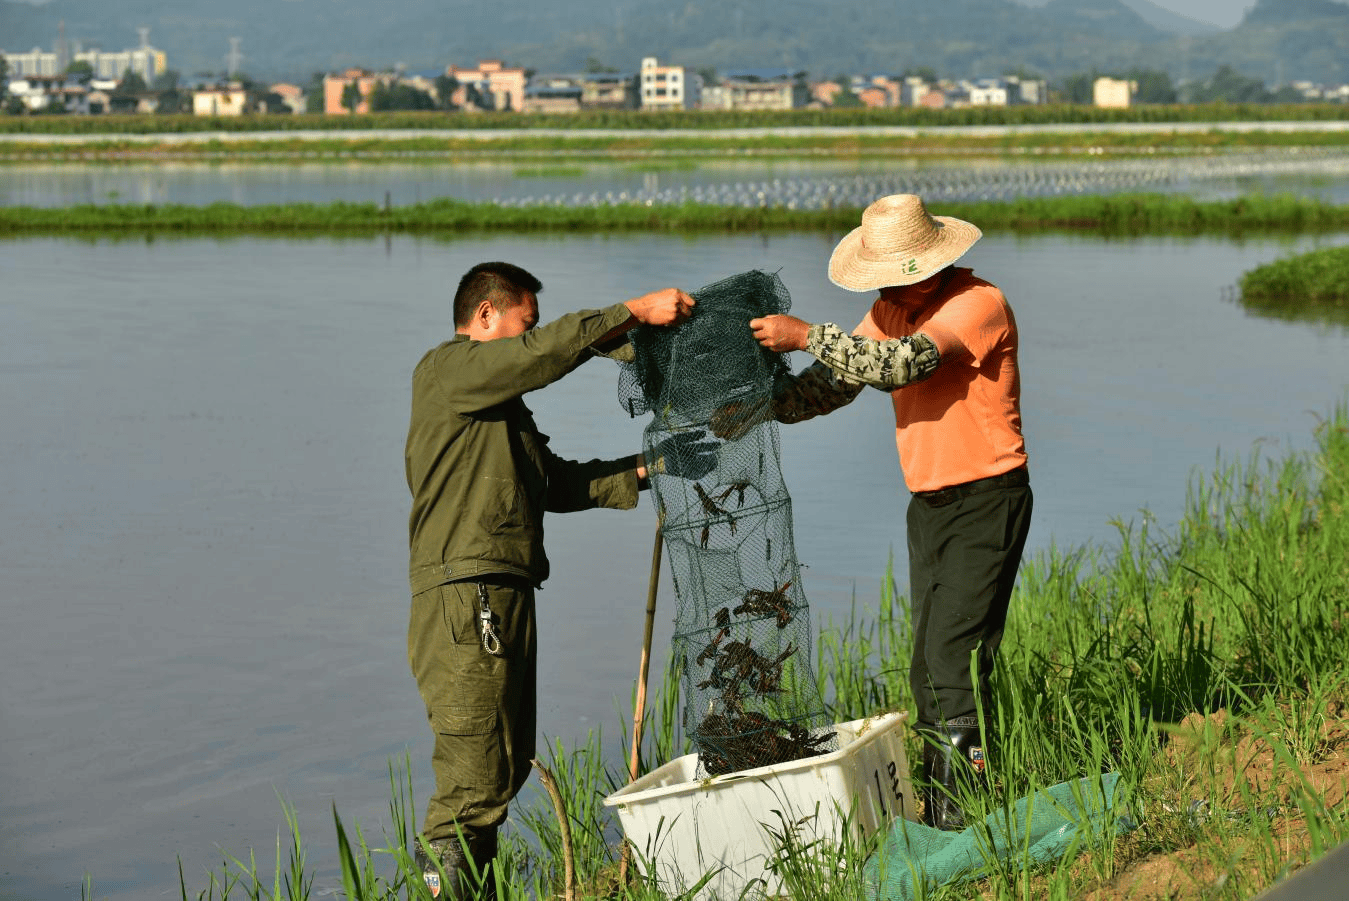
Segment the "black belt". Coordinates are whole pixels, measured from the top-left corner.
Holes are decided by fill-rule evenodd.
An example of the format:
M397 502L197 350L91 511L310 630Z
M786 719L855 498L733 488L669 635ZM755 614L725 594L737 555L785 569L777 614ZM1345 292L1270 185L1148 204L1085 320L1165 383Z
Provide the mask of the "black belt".
M914 492L914 497L921 499L930 506L944 506L962 498L1000 488L1029 486L1028 469L1024 466L1002 474L932 491Z

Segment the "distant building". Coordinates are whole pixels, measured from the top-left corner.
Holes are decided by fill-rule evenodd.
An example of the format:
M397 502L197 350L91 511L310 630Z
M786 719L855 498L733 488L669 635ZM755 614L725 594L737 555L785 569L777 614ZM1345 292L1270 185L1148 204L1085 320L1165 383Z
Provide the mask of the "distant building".
M1042 79L1024 78L1017 76L1005 76L1003 80L1008 92L1008 103L1015 105L1035 105L1044 104L1047 100L1047 83Z
M642 58L640 73L640 109L653 111L666 110L685 110L697 108L701 103L702 80L700 76L688 67L660 65L656 57Z
M369 97L377 83L388 83L396 77L391 73L371 73L364 69L352 68L337 74L325 75L323 82L323 112L330 115L365 114L369 112ZM354 85L359 96L354 109L346 106L343 100L349 97L349 88Z
M148 29L140 29L141 45L137 48L108 53L98 49L85 50L77 49L72 55L68 53L64 36L58 42L58 49L46 52L37 47L26 53L13 53L0 51L9 64L11 78L52 77L63 74L71 61L88 63L96 77L121 80L127 71L131 71L149 84L168 69L166 54L148 44Z
M871 74L856 76L851 80L851 89L867 108L882 108L902 106L903 83L899 78L888 75Z
M148 46L137 49L108 53L96 50L77 53L72 58L76 61L84 61L90 64L95 75L99 77L120 79L129 71L139 76L148 84L152 84L157 76L167 71L167 59L164 52Z
M64 80L61 76L41 76L31 75L21 78L11 78L8 83L7 92L9 96L18 99L27 112L37 112L56 105L57 91Z
M948 90L939 85L926 85L926 90L916 97L915 107L933 109L943 109L955 104L954 88Z
M700 107L704 109L761 110L780 110L804 107L811 95L802 77L788 69L760 69L728 72L715 82L702 86Z
M587 109L636 109L640 102L639 96L638 77L632 74L610 73L586 73L580 77L582 92L581 106Z
M924 78L916 76L904 76L900 83L900 94L899 105L909 107L923 106L922 100L932 91L932 86Z
M39 48L34 48L30 52L22 53L0 51L0 55L6 59L9 67L9 78L14 79L26 79L36 77L53 77L61 74L63 70L57 53L44 51Z
M92 115L99 115L111 111L111 97L108 89L92 88L83 100L83 112Z
M192 111L195 116L242 116L247 106L247 94L241 84L235 82L227 85L203 88L194 91L192 97Z
M810 84L809 89L812 100L815 104L826 107L834 105L836 96L844 89L836 81L823 81Z
M1006 106L1008 102L1008 91L1003 82L995 79L982 79L974 82L967 82L965 88L970 106Z
M306 109L306 97L302 88L296 85L288 83L277 83L269 86L268 91L275 94L281 98L282 102L293 114L304 113Z
M522 109L526 113L563 114L573 114L579 112L582 104L583 90L579 76L557 75L553 76L537 76L528 83L525 88Z
M451 99L454 104L463 108L487 110L510 110L521 111L524 107L526 76L524 68L506 67L501 60L487 59L480 60L476 68L462 68L451 64L444 73L454 78L459 84Z
M1106 77L1099 77L1093 83L1093 103L1096 107L1105 108L1128 108L1131 104L1132 97L1137 88L1136 82Z

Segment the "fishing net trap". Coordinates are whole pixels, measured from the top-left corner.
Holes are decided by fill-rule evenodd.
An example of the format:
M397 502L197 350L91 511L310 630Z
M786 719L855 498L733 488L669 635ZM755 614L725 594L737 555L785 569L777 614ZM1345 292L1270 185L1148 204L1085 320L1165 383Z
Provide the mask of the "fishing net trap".
M769 416L744 426L728 438L714 438L709 426L714 416L734 405L743 410L767 410L776 377L788 372L787 357L760 347L748 328L749 319L788 311L791 297L778 276L751 270L697 290L691 318L675 328L640 327L629 334L636 358L624 364L619 385L619 399L630 415L654 414L643 435L647 460L665 459L665 466L653 466L650 477L677 602L673 650L684 701L681 723L699 755L699 773L709 777L835 751L838 743L828 725L811 661L812 634L793 541L791 502L780 469L778 426ZM702 465L685 465L670 455L702 453ZM707 471L709 442L714 462Z

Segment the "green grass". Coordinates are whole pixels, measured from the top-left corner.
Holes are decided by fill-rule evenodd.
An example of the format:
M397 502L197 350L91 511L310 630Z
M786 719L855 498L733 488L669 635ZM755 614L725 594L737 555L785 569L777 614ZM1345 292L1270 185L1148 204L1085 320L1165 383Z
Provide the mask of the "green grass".
M1288 319L1313 319L1349 327L1349 245L1317 250L1272 262L1245 273L1239 283L1239 299L1242 305L1262 315Z
M453 237L486 232L540 233L545 232L600 233L643 232L674 234L794 231L847 232L859 222L861 209L848 207L814 211L767 207L604 205L593 207L510 207L445 199L387 208L373 203L294 204L246 206L224 203L205 205L86 205L64 208L0 207L0 238L33 235L249 235L286 236L408 233ZM1349 206L1290 196L1251 196L1234 200L1202 202L1178 195L1133 194L1083 197L1022 199L1004 202L956 202L942 205L940 212L973 221L985 231L1014 233L1071 232L1117 237L1149 235L1241 235L1327 233L1349 229Z
M1118 522L1118 548L1051 549L1024 563L994 681L999 744L993 772L1001 801L978 802L987 813L1043 787L1107 772L1119 773L1131 788L1128 810L1138 827L1120 838L1110 833L1082 842L1053 866L1023 858L989 859L988 876L974 883L922 889L926 901L980 897L1002 901L1076 898L1097 889L1101 898L1128 897L1130 865L1146 860L1172 862L1167 898L1244 901L1349 837L1349 811L1316 780L1317 766L1342 753L1349 740L1349 621L1345 614L1349 580L1349 402L1342 400L1316 430L1316 450L1219 464L1192 482L1183 519L1171 533L1159 534L1146 514L1137 522ZM835 721L910 707L906 674L909 642L901 595L887 574L877 603L865 602L847 623L822 627L817 648L818 677ZM599 800L625 781L625 738L604 752L602 736L593 734L574 749L552 744L548 764L558 777L570 811L582 898L612 896L617 858L614 823ZM392 830L375 847L335 816L334 827L346 894L352 899L426 898L410 866L412 792L406 773L390 768ZM227 858L200 890L185 874L181 894L185 898L308 898L314 888L294 814L284 807L290 842L276 845L274 866L260 870L254 858ZM559 831L549 809L518 809L503 837L503 898L555 897L560 889ZM862 866L875 847L874 840L834 852L788 844L777 859L791 898L855 900ZM668 673L648 712L644 769L682 754L675 674ZM638 878L620 898L663 899L660 887Z

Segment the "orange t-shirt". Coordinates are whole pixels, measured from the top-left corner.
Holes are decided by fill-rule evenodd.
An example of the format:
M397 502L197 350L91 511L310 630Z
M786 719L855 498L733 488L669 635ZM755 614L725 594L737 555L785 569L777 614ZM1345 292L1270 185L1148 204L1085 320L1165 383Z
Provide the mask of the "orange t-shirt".
M942 358L931 378L891 391L896 420L896 441L905 482L911 492L935 490L1009 472L1027 463L1019 409L1018 334L1013 314L999 288L977 277L968 268L954 268L936 294L926 295L908 288L888 289L853 333L880 340L909 336L921 331L934 341Z

